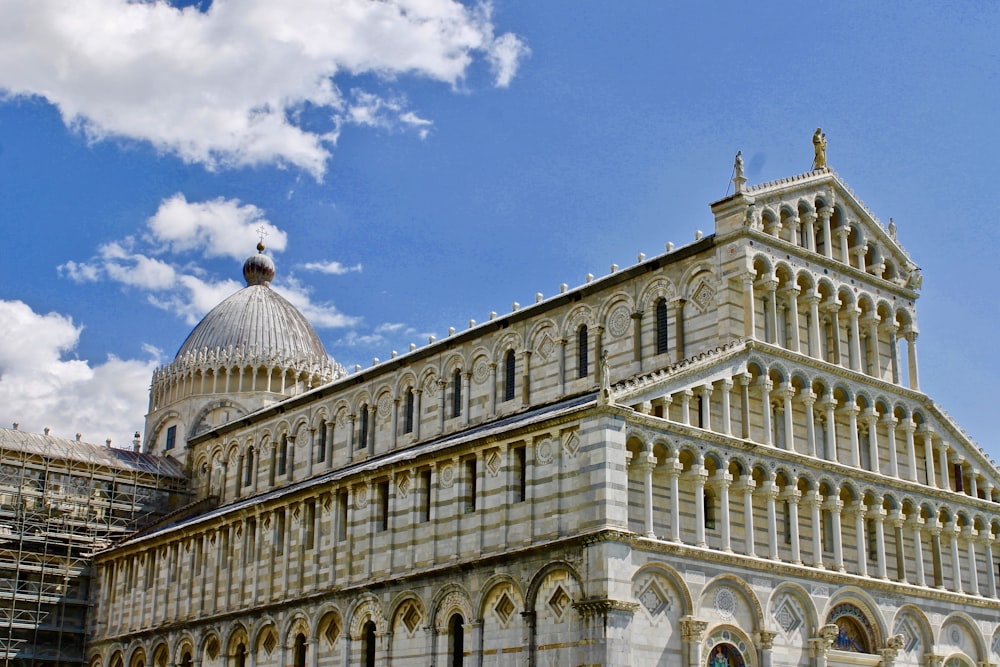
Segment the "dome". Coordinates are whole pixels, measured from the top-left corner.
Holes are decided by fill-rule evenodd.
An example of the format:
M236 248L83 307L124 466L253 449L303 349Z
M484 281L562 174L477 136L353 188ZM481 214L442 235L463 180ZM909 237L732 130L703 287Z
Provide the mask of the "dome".
M257 254L247 259L243 268L247 286L223 301L209 312L187 337L176 355L176 361L189 354L196 355L202 351L227 350L238 351L245 356L277 358L292 362L327 360L327 354L321 341L305 317L289 302L269 287L274 275L274 264L263 252L263 244L259 244Z

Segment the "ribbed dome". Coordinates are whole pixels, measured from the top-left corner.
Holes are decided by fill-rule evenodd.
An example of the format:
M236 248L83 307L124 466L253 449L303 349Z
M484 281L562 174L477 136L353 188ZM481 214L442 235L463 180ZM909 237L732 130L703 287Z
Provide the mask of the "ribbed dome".
M241 354L284 359L291 362L327 359L325 348L307 320L293 305L270 288L269 283L274 275L273 263L263 252L262 244L259 254L249 258L243 267L248 286L227 298L208 313L189 335L178 351L176 361L188 354L196 355L200 352L239 350Z

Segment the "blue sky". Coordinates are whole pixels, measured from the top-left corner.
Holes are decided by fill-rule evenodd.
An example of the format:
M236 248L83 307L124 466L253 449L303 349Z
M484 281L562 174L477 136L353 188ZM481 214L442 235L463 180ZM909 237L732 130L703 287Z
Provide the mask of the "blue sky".
M993 3L817 3L509 2L464 5L444 0L311 2L221 1L188 7L107 0L0 2L0 214L3 218L5 275L0 284L0 422L123 445L141 428L151 370L172 357L201 314L241 285L240 268L262 224L279 273L275 285L310 317L332 356L347 367L371 362L512 307L607 271L713 229L708 203L726 195L735 151L743 150L751 184L805 172L812 164L811 134L818 125L828 134L830 164L884 223L894 217L901 241L926 276L918 310L921 384L994 458L1000 458L1000 422L995 417L992 381L1000 372L994 334L1000 323L992 288L999 268L996 184L1000 5Z

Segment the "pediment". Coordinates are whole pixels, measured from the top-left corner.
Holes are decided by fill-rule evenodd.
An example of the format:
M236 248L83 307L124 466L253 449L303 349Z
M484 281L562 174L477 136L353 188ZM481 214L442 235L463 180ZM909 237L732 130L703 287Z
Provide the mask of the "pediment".
M731 233L749 227L775 236L803 247L807 245L799 240L806 227L802 222L813 218L817 229L822 226L820 221L824 210L829 212L833 246L839 247L838 234L847 233L851 252L858 248L867 249L866 258L869 273L910 289L919 289L921 280L918 268L900 243L894 222L883 224L864 204L838 174L827 168L753 186L738 194L714 204L717 234Z

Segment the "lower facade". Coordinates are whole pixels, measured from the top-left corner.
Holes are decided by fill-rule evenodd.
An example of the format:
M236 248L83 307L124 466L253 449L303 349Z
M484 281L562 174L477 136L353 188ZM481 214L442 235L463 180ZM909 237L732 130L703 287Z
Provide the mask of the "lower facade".
M623 666L756 667L853 665L979 667L998 664L1000 614L996 602L931 588L831 571L820 571L608 530L470 562L465 561L364 586L308 592L294 599L257 600L239 612L188 618L153 630L106 638L88 647L91 667L339 667L351 665L436 666Z

